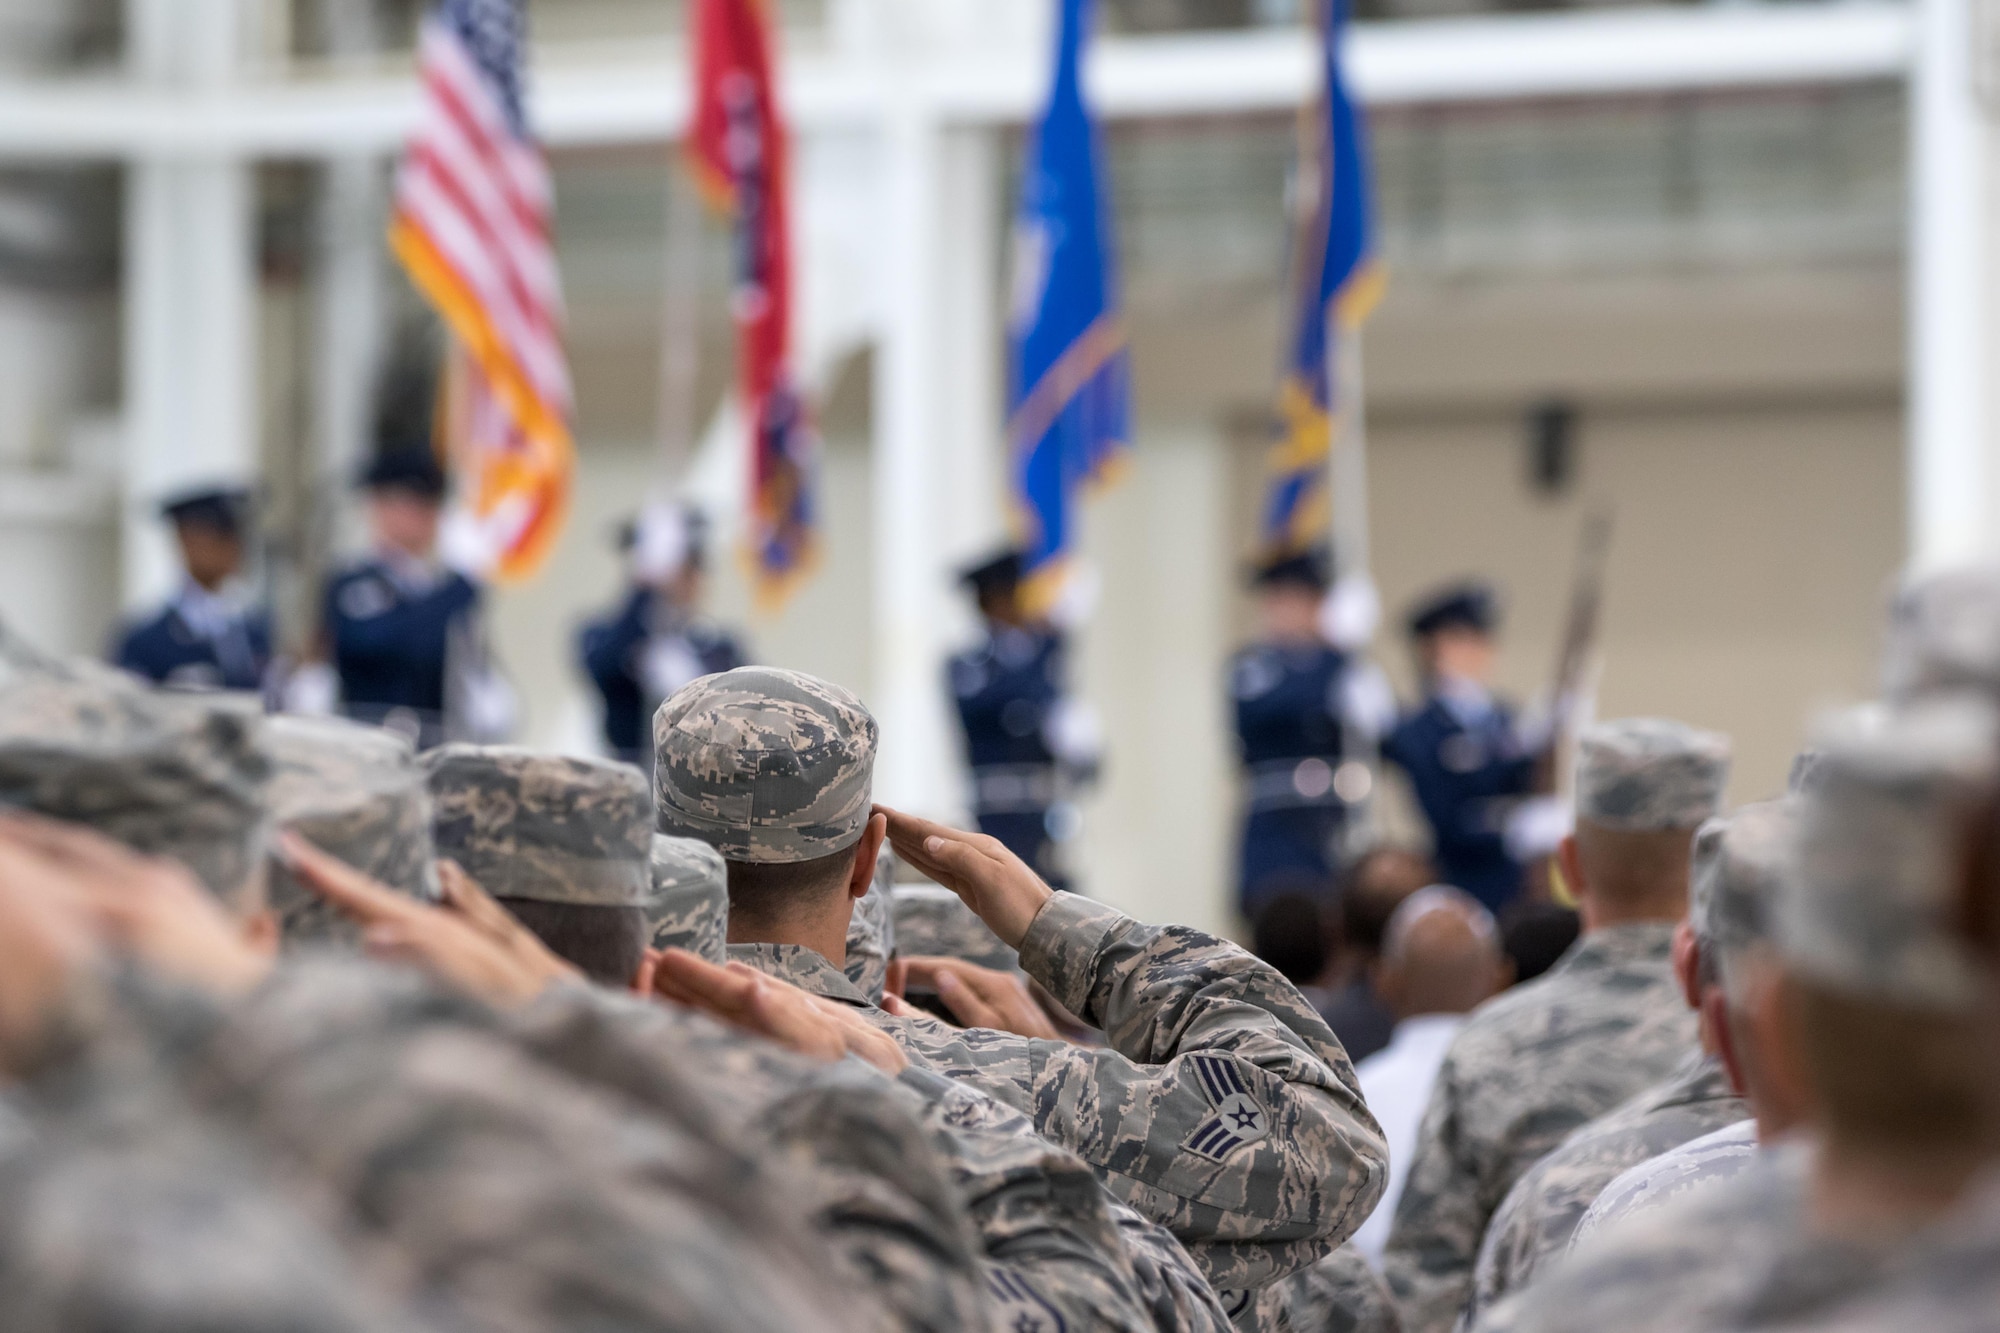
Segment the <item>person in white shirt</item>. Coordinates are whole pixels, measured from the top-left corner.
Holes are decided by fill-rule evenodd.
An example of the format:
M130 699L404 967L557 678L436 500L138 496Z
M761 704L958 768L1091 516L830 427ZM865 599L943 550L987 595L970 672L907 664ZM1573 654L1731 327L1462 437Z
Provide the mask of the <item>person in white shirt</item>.
M1450 1044L1467 1014L1509 984L1509 971L1494 918L1474 897L1455 887L1434 884L1407 897L1390 918L1385 934L1377 988L1399 1020L1387 1047L1363 1060L1355 1069L1367 1104L1382 1128L1389 1147L1390 1172L1387 1188L1375 1211L1351 1239L1353 1246L1378 1268L1433 1083Z

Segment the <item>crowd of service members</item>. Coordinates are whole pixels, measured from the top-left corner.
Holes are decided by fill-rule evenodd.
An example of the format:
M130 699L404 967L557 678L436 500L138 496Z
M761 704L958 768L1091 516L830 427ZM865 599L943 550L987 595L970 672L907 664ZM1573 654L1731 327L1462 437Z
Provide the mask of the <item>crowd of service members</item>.
M1284 929L1281 894L1259 919L1268 963L1231 943L1056 890L1003 843L871 804L876 722L848 690L795 672L750 666L693 678L651 715L649 777L634 765L460 742L433 747L347 718L268 716L254 695L170 690L0 636L0 1319L9 1330L853 1328L1444 1330L1994 1329L2000 1315L2000 570L1965 569L1908 584L1892 604L1880 700L1822 718L1786 792L1726 810L1727 739L1659 718L1596 723L1578 739L1573 829L1556 854L1580 933L1551 963L1548 918L1516 913L1503 931L1477 894L1438 883L1411 853L1379 848L1348 870L1343 971L1327 975L1311 928Z

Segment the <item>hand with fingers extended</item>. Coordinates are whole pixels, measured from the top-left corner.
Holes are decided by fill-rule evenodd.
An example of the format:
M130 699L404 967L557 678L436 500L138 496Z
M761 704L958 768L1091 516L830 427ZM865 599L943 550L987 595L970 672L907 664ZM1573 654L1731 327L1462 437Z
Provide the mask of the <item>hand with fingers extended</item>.
M651 991L667 999L709 1013L733 1025L769 1039L807 1057L831 1063L851 1053L890 1074L899 1073L908 1062L900 1047L847 1007L818 997L736 962L718 967L683 949L650 952L641 977L650 976Z
M1007 946L1018 948L1041 908L1055 895L1029 866L993 837L964 831L878 805L874 811L887 817L889 839L897 855L925 876L956 893Z
M899 957L890 964L884 1008L903 1016L916 1011L901 998L909 986L934 990L949 1011L963 1026L996 1029L1031 1038L1061 1040L1061 1034L1018 976L951 957Z
M22 1072L67 1005L76 1001L100 949L84 908L73 893L70 877L52 858L21 837L19 817L0 817L0 1074Z
M296 879L362 925L364 944L372 955L418 966L465 993L504 1009L529 1003L558 981L582 981L581 974L515 921L452 862L439 863L445 904L436 907L399 894L292 833L281 835L279 850Z
M273 962L272 940L253 938L255 923L237 920L179 862L140 853L83 825L17 814L4 820L9 840L19 853L36 859L101 944L141 961L160 975L220 997L235 996L255 987L269 972Z

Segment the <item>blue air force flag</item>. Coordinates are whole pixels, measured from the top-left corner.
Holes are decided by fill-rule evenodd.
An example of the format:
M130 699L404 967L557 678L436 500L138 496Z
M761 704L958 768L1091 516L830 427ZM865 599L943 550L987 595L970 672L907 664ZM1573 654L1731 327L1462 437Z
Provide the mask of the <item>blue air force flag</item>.
M1096 0L1059 0L1060 16L1052 91L1029 152L1014 229L1008 418L1013 515L1023 556L1022 593L1030 609L1045 610L1059 588L1073 542L1075 497L1083 484L1106 480L1127 447L1128 391L1125 333L1119 317L1111 218L1102 187L1102 146L1083 99L1080 64Z
M1298 179L1303 206L1295 234L1292 260L1293 318L1286 365L1280 384L1276 433L1267 453L1265 501L1260 522L1261 543L1267 558L1304 551L1324 541L1330 522L1327 470L1336 402L1328 365L1334 339L1357 330L1381 292L1383 275L1374 253L1371 184L1365 121L1345 87L1342 55L1349 0L1321 0L1318 20L1324 94L1301 121Z

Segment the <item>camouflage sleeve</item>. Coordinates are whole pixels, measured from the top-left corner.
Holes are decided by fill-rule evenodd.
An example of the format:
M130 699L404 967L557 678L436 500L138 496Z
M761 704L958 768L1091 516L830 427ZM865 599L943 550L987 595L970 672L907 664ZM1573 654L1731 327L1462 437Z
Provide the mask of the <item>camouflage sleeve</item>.
M1212 1288L1184 1246L1168 1230L1124 1204L1112 1202L1112 1214L1134 1268L1141 1299L1151 1313L1154 1327L1161 1333L1224 1333L1232 1324L1217 1292Z
M1491 1218L1478 1247L1471 1289L1464 1316L1468 1328L1476 1322L1481 1312L1524 1283L1543 1254L1547 1216L1545 1195L1551 1186L1548 1176L1556 1160L1554 1156L1540 1160L1517 1180Z
M878 1304L839 1275L786 1201L785 1186L755 1159L660 1116L635 1114L632 1102L562 1076L498 1031L490 1011L440 993L415 976L332 958L288 964L231 1010L215 1037L184 1060L183 1083L237 1138L260 1147L289 1177L316 1182L343 1209L359 1244L393 1255L404 1299L451 1322L485 1328L564 1327L609 1320L630 1328L782 1329L829 1325L852 1329L885 1316Z
M1001 1333L1045 1333L1064 1328L1162 1330L1151 1307L1142 1300L1134 1264L1112 1212L1115 1206L1084 1162L1040 1138L1024 1116L967 1085L912 1065L899 1079L925 1099L931 1130L948 1154L968 1213L984 1245L996 1328Z
M946 1159L930 1138L919 1099L859 1061L819 1065L691 1011L586 988L564 988L508 1024L535 1054L582 1082L617 1090L656 1115L677 1119L693 1116L783 1177L787 1195L850 1278L872 1289L905 1326L915 1328L972 1327L987 1316L981 1250ZM699 1069L715 1105L686 1106L682 1070Z
M1386 1182L1386 1148L1341 1047L1317 1013L1279 974L1235 945L1183 927L1149 927L1101 903L1059 893L1040 912L1022 944L1022 964L1061 1004L1105 1030L1113 1051L1037 1042L1031 1078L1036 1122L1042 1131L1101 1167L1115 1193L1186 1240L1216 1287L1255 1287L1317 1259L1354 1230L1373 1208Z
M1360 1253L1345 1245L1317 1263L1259 1291L1250 1309L1237 1319L1236 1327L1244 1333L1398 1333L1401 1327L1393 1301L1381 1279Z
M1481 1174L1470 1139L1461 1132L1459 1075L1449 1054L1440 1071L1419 1129L1417 1143L1383 1257L1383 1273L1398 1306L1405 1333L1449 1333L1471 1293L1474 1261L1493 1206L1481 1196Z

